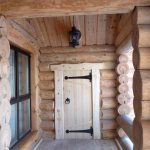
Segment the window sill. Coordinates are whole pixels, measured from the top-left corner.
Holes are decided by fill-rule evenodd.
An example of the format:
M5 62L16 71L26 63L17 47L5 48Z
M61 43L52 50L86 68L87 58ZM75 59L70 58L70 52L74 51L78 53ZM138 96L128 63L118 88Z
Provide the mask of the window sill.
M40 139L38 135L38 133L39 132L35 131L33 132L32 132L28 135L15 146L12 150L32 150L39 141Z

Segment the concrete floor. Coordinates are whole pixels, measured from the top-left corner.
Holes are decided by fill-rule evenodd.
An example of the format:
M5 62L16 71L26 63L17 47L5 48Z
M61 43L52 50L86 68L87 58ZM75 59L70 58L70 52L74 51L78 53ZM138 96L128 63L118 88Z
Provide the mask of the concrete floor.
M52 140L54 141L50 140L45 140L47 141L42 141L42 142L38 147L36 150L118 150L117 146L114 140Z

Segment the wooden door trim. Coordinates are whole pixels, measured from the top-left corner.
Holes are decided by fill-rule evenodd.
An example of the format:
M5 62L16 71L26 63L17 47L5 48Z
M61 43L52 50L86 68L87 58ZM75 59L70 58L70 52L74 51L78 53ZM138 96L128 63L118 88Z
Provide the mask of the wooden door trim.
M106 62L102 63L88 63L72 64L66 64L54 65L50 65L51 71L62 70L62 71L69 70L67 71L76 70L90 70L94 69L94 70L109 69L114 69L116 67L116 63L114 62Z
M115 63L84 63L80 64L67 64L55 65L51 65L51 70L55 72L55 127L56 139L64 139L64 114L63 95L63 71L68 70L68 71L75 70L91 70L92 72L92 93L93 111L93 138L95 139L99 139L101 138L100 129L100 88L100 70L103 69L113 69L115 65Z

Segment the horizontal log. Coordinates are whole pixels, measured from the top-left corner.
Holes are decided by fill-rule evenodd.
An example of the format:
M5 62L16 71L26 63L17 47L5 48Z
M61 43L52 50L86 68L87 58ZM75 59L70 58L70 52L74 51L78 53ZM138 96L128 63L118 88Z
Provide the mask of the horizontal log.
M116 68L116 72L120 75L123 74L127 74L129 71L129 67L127 63L119 63Z
M101 120L101 129L104 130L108 130L117 129L118 125L116 121L114 120Z
M52 111L50 112L54 111L54 102L53 101L49 101L45 100L43 101L39 104L39 107L42 112L43 111Z
M47 111L47 110L51 108L45 108L44 106L44 110L46 110L46 111L42 111L39 115L39 116L42 121L53 121L54 119L54 112L50 111ZM47 106L46 105L46 107L47 107Z
M46 62L42 63L40 63L39 66L39 70L42 72L47 72L51 71L50 68L50 64L52 63Z
M44 100L54 100L55 96L54 95L54 91L40 90L40 97Z
M45 131L54 131L54 122L52 121L42 121L40 124L40 128Z
M40 72L39 74L39 78L41 81L45 81L49 80L50 81L54 80L54 72Z
M100 83L101 88L110 88L118 86L117 85L117 81L115 80L101 80Z
M140 49L136 49L133 54L133 63L135 68L138 69L150 69L150 48L138 48Z
M150 7L137 7L137 24L150 24L150 20L149 16L150 12Z
M139 46L140 47L150 47L150 41L149 43L150 35L150 25L138 25L139 35L139 44L138 42Z
M101 78L102 80L104 79L108 80L106 79L116 79L117 78L117 74L116 74L115 70L101 70L100 73L101 74Z
M95 69L99 70L110 69L114 69L116 66L116 62L103 62L101 63L88 63L72 64L63 64L55 65L51 65L51 71L61 70L65 71L72 70L76 71L75 70L79 71L77 70L91 70L91 68L97 70Z
M103 130L102 133L102 139L113 139L117 137L117 134L116 130Z
M118 115L118 113L116 109L102 109L101 112L101 119L115 119Z
M109 98L116 97L117 93L118 93L116 88L102 88L101 91L101 98Z
M116 51L118 55L119 53L120 55L123 54L127 54L133 52L134 47L133 49L132 38L132 34L129 34L121 43L117 49Z
M127 104L121 104L118 108L118 113L121 115L128 115L131 111L131 107Z
M46 131L42 130L42 135L41 135L44 140L46 140L49 139L47 140L51 139L55 139L55 132L53 131Z
M42 90L54 90L54 81L40 81L39 84L39 88Z
M139 99L134 99L133 103L134 101L134 112L137 120L150 120L150 101L146 101Z
M124 115L123 116L119 116L117 117L117 121L120 126L125 132L127 135L131 140L132 142L133 140L133 133L132 135L133 131L133 122L128 116Z
M150 86L150 71L148 70L136 70L134 74L133 83L133 87L134 97L136 101L139 100L150 100L150 94L149 90Z
M115 46L113 45L95 45L93 46L83 46L79 48L73 49L75 48L69 47L45 47L40 49L40 51L42 54L61 53L68 53L83 52L111 52L115 51Z
M115 14L126 13L131 12L134 8L136 6L142 6L149 5L149 1L147 0L142 0L133 1L129 0L123 1L114 1L112 0L108 2L104 0L100 1L100 2L95 0L91 1L87 1L83 2L83 1L76 2L76 1L72 3L72 1L70 0L65 3L61 2L61 0L58 4L56 0L54 3L50 3L50 1L44 0L42 2L40 1L35 2L34 0L26 1L19 2L16 0L12 1L14 2L9 1L5 1L1 4L0 9L0 13L8 18L26 18L45 17L60 16L64 16L69 15L67 16L75 15L79 15L106 14ZM86 2L86 7L85 5Z
M102 98L101 103L101 108L104 109L109 109L116 108L118 104L117 103L117 99L115 98Z
M55 64L56 63L82 63L86 62L93 63L97 63L109 61L114 61L116 60L116 56L115 52L82 52L78 53L74 52L76 53L70 53L62 54L64 53L56 54L58 53L54 54L41 54L40 59L40 61L45 62L50 62Z
M150 101L143 101L141 102L142 104L141 110L142 108L141 119L144 120L150 120ZM138 118L138 117L137 116L137 118Z

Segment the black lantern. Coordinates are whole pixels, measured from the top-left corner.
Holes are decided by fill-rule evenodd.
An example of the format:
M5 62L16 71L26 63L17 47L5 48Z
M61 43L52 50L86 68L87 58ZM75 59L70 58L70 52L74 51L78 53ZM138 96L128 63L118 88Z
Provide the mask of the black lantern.
M75 48L75 47L79 45L79 41L81 37L81 32L74 26L73 26L71 31L69 32L70 36L70 40L69 44L70 46Z

